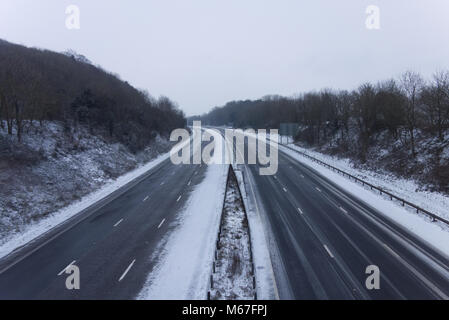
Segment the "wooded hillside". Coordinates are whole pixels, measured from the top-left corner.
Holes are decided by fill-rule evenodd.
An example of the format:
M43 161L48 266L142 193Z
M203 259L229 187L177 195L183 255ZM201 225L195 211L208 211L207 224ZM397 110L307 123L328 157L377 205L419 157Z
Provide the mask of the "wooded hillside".
M95 66L85 57L74 52L60 53L16 45L0 40L0 120L1 127L7 126L8 134L16 135L19 142L24 130L30 130L36 122L61 120L68 129L75 128L80 125L88 127L92 133L104 135L124 144L132 151L138 151L145 147L157 134L166 135L173 129L186 126L183 112L178 109L176 105L167 98L154 99L145 92L136 89L126 82L121 80L115 75Z

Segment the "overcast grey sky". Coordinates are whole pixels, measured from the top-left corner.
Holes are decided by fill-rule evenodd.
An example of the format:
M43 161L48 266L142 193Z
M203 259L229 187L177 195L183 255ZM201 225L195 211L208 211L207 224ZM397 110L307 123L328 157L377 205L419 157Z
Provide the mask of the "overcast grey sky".
M153 96L166 95L177 102L188 115L201 113L232 100L261 97L267 94L291 95L299 92L327 87L334 88L351 89L366 81L377 81L397 76L406 69L413 69L428 77L438 69L449 69L449 0L443 0L271 0L75 0L0 0L0 38L17 43L59 51L72 49L87 56L92 61L115 73L139 88L147 89ZM65 8L73 3L80 8L81 30L67 30ZM368 30L365 26L367 5L377 5L380 9L380 30Z

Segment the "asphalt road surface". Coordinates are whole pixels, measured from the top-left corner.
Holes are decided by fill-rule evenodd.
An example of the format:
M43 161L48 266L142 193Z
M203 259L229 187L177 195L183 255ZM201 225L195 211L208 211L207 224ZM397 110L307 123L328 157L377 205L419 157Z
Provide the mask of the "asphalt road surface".
M271 256L277 290L280 299L449 299L449 262L447 257L361 200L346 192L325 177L284 153L279 152L279 171L273 176L259 176L259 165L242 165L250 202L262 217ZM132 299L138 294L158 259L154 255L192 188L204 178L206 165L190 165L174 166L168 159L144 175L40 238L0 260L0 299ZM66 290L64 268L73 263L81 269L81 290ZM368 290L365 285L366 267L374 264L380 268L380 290Z
M449 258L359 199L350 194L316 171L292 158L283 152L279 152L279 169L275 176L259 176L259 165L244 165L246 185L253 206L261 215L269 244L271 256L279 297L283 299L449 299ZM368 290L364 284L368 276L365 272L368 265L376 265L380 271L380 290Z
M140 291L157 260L153 255L165 235L170 229L170 224L176 217L193 187L203 181L206 165L173 165L169 159L155 167L138 180L132 182L97 204L30 244L18 250L0 261L0 299L133 299ZM65 284L66 279L69 275L64 272L67 266L73 263L80 269L81 290L67 290Z

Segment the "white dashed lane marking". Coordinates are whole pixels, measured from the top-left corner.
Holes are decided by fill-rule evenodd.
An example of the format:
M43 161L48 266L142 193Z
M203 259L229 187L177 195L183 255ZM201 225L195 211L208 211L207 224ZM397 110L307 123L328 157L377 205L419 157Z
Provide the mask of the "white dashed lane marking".
M124 220L122 219L118 221L114 226L115 227L116 227Z
M164 224L165 220L164 218L158 226L158 229Z
M75 259L74 261L73 261L62 270L58 275L59 276L63 274L67 269L68 268L73 265L76 261Z
M327 252L331 258L335 258L334 257L332 253L327 246L328 245L324 245L324 247Z
M127 274L134 264L136 260L133 260L131 263L119 279L118 281L120 281L118 282L122 281Z

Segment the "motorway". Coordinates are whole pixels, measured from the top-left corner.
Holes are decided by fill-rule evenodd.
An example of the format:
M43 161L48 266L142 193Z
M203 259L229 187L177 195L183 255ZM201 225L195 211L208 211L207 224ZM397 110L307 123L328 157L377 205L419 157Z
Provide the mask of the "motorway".
M111 195L40 238L0 260L0 299L133 299L140 291L157 260L154 254L163 243L164 236L171 231L171 224L184 204L194 186L200 183L205 176L206 165L174 165L168 158L138 179L125 186ZM80 270L81 290L67 290L65 284L66 279L69 275L64 272L69 264L75 264Z
M249 193L252 205L261 217L266 231L265 236L269 245L275 278L280 299L449 299L449 260L446 256L389 219L384 215L344 190L322 175L283 152L280 147L278 173L273 176L259 176L259 165L244 165L246 189ZM368 276L365 272L368 265L377 265L380 270L380 290L368 290L364 284Z
M389 219L383 214L347 192L322 175L283 152L279 152L279 170L275 176L259 176L259 165L242 165L249 202L261 217L271 257L274 278L280 299L449 299L449 258ZM164 236L172 230L172 225L193 188L204 179L206 165L173 165L168 159L145 174L41 237L0 260L0 299L132 299L136 297L158 260L157 253L163 243ZM81 290L66 290L64 269L71 264L79 266L81 274ZM381 274L379 290L368 290L365 286L367 265L378 265Z

